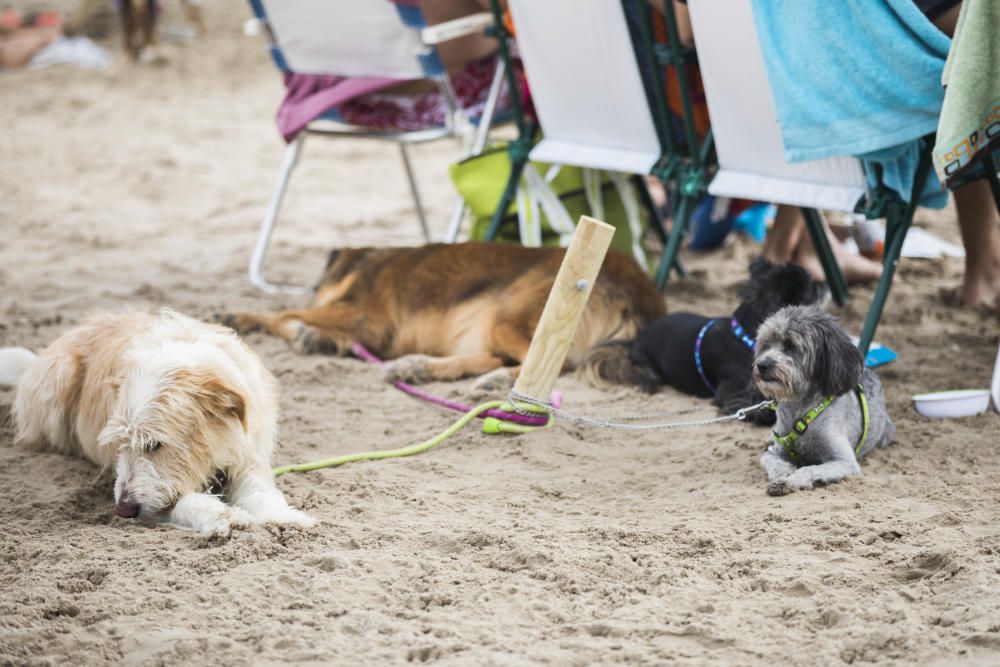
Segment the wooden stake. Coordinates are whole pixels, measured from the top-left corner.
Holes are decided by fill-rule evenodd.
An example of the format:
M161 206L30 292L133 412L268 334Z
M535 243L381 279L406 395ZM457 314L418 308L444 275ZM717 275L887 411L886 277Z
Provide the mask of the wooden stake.
M546 403L550 400L550 395L561 370L616 228L601 221L582 215L548 297L514 388L516 392Z

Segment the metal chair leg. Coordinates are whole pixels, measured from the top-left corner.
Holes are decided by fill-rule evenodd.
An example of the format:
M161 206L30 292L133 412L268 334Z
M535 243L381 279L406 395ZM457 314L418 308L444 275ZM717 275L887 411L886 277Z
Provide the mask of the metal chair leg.
M872 342L891 288L893 279L898 266L903 242L913 218L913 213L904 209L904 206L898 204L890 207L886 221L886 241L884 250L883 269L875 294L864 323L858 346L862 354L866 354Z
M409 149L408 144L400 141L399 146L409 185L425 242L431 242L431 237L424 209L419 194L409 154Z
M862 354L866 354L872 342L891 288L893 278L898 265L904 240L912 221L931 168L931 153L933 146L933 141L925 143L914 178L913 186L908 203L894 202L889 205L886 221L886 239L884 251L883 270L876 292L863 326L858 346Z
M506 211L514 200L523 170L528 161L528 156L530 149L530 139L526 139L522 136L512 142L509 148L511 163L511 169L509 177L485 235L485 241L495 241L500 231Z
M804 218L805 226L810 236L828 283L833 300L838 306L842 306L847 302L848 296L847 284L831 247L822 218L815 209L802 207L801 210Z
M301 132L286 149L279 172L278 179L254 246L248 271L250 284L267 293L305 294L308 290L304 287L289 285L273 284L264 279L262 273L263 265L277 218L291 174L299 159L306 132Z
M681 242L687 229L694 208L695 200L684 194L680 194L677 208L673 217L671 230L656 273L655 282L657 289L662 291L668 281L671 268L678 266L677 260Z
M468 157L479 155L484 150L496 111L505 79L505 62L499 58L484 108ZM444 241L448 243L455 243L458 239L467 208L463 199L460 194L454 205Z
M476 133L471 155L478 155L484 150L495 115L505 80L506 66L503 59L498 59L496 68Z
M467 208L464 200L459 194L454 204L448 227L444 239L445 243L455 243L458 239Z

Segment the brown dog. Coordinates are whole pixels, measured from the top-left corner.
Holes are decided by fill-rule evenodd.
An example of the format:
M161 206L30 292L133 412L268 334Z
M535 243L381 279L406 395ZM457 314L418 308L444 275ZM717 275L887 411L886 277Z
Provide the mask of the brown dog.
M456 379L489 373L480 384L481 389L494 389L515 379L565 252L561 249L474 242L462 244L434 244L413 248L365 248L332 251L311 307L274 313L237 313L221 318L241 334L262 329L287 341L300 353L327 352L345 355L355 340L383 358L396 360L386 365L387 378L419 382ZM582 363L591 348L608 340L631 340L642 328L665 314L665 303L646 274L631 257L612 250L606 258L566 360L566 371Z

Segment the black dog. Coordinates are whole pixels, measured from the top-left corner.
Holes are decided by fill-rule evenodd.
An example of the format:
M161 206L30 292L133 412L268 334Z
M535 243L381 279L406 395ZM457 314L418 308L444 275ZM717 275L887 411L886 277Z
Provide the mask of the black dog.
M583 375L594 384L633 384L652 394L664 383L698 397L713 397L713 404L728 413L761 401L763 397L751 382L751 372L757 328L768 317L786 305L807 305L821 300L826 294L826 283L814 282L805 270L795 265L779 266L759 257L750 264L750 278L740 289L741 304L732 315L712 318L690 313L676 313L665 316L642 331L634 341L622 343L609 343L596 349L584 363ZM749 420L762 425L772 425L775 418L771 410L758 410L748 416ZM627 358L622 352L627 345Z

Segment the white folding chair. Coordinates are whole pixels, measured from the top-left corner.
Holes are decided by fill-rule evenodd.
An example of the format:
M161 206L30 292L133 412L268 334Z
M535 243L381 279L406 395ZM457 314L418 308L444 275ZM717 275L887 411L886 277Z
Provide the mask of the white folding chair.
M717 151L719 170L709 186L709 193L721 196L738 197L802 207L810 233L824 265L833 295L841 303L846 297L846 284L833 256L817 208L853 212L871 196L862 163L851 156L790 164L785 161L780 130L762 54L757 38L750 0L689 0L689 8ZM910 196L911 203L889 202L884 272L862 333L860 347L867 352L887 296L905 233L912 219L916 196ZM929 167L928 160L915 180L915 192L921 192Z
M533 161L608 171L619 192L629 186L624 174L643 175L650 174L662 155L659 135L649 104L622 4L605 0L508 0L517 33L517 47L531 91L531 98L542 132L542 139L526 156ZM494 235L521 176L523 163L514 165L513 173L488 236ZM633 239L641 239L641 230L632 228ZM637 216L629 216L634 228Z
M417 131L380 131L349 125L333 109L311 123L291 141L284 155L276 185L255 244L249 268L249 279L254 286L266 292L304 293L306 287L272 284L263 277L263 264L290 176L298 161L307 136L368 138L394 142L398 144L423 236L429 242L430 233L409 156L408 145L457 136L463 140L467 152L481 151L496 110L503 79L503 63L499 62L484 110L480 117L472 118L458 106L450 80L434 48L436 44L480 31L492 22L491 14L483 13L428 27L417 7L380 0L249 0L255 15L254 32L262 26L268 37L272 56L279 69L296 73L431 80L437 85L449 109L445 125ZM449 241L456 240L463 204L458 201L447 235Z

